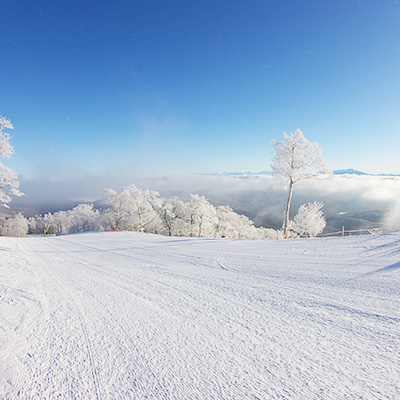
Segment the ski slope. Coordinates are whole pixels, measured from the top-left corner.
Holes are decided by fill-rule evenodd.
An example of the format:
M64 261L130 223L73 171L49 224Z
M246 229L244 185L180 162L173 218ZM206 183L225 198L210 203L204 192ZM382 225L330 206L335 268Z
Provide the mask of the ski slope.
M126 232L77 234L56 237L0 238L0 398L5 399L394 399L400 399L400 234L374 235L356 237L267 241L174 238Z

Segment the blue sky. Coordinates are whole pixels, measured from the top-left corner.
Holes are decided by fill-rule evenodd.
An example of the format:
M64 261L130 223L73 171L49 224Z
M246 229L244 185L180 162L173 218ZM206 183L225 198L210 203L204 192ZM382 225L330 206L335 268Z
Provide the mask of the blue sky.
M353 168L373 173L400 173L400 4L396 1L341 1L137 1L13 1L3 3L1 17L0 52L0 115L7 116L14 123L13 142L16 153L7 164L18 172L22 180L63 180L102 176L144 177L181 173L270 170L272 154L271 140L297 128L302 129L307 139L320 143L325 158L332 169Z

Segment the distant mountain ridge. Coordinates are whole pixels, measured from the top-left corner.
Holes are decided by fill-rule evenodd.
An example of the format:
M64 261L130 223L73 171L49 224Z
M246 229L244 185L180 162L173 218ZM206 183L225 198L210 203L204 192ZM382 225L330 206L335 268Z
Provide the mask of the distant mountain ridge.
M273 171L265 171L255 172L248 171L244 172L228 172L206 173L201 173L198 175L224 176L242 176L265 175L273 175ZM354 168L334 170L333 175L343 175L348 174L352 175L379 176L400 176L400 174L376 174L368 173L353 169Z
M336 170L332 172L336 175L350 174L359 175L373 175L375 174L370 174L356 170L352 168L348 169L346 169Z
M380 173L382 174L377 174L367 173L350 168L351 169L345 169L332 171L335 175L339 175L349 174L358 175L377 176L400 176L400 174L393 174L387 173L389 174Z

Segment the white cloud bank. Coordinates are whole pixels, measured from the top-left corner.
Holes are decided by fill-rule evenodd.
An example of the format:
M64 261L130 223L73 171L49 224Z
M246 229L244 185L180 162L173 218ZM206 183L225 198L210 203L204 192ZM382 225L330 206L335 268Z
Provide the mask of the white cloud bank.
M400 231L400 198L399 198L393 208L391 209L386 213L384 221L385 225L389 230L394 231Z
M141 185L159 191L162 197L178 196L184 199L191 193L205 195L212 203L229 205L237 211L248 215L260 224L279 225L284 211L287 193L273 176L269 175L176 175L148 178L114 178L97 177L71 181L29 181L21 182L21 188L26 194L25 198L14 199L12 205L36 208L41 211L68 208L73 203L85 201L95 201L101 199L103 188L110 187L116 189L129 184ZM335 176L329 180L310 179L299 182L294 187L292 212L296 212L298 207L306 202L321 201L325 204L324 211L328 218L343 213L350 213L373 210L379 210L387 213L385 220L387 226L400 228L400 176L381 176L345 174Z

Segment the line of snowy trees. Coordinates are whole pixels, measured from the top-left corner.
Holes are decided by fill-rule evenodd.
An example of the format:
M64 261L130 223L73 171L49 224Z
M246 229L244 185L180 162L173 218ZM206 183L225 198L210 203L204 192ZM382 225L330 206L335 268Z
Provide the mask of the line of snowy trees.
M111 230L129 230L174 236L199 237L222 237L256 239L274 239L282 237L282 232L257 226L247 217L236 213L228 206L214 206L203 196L196 194L191 194L186 202L176 197L165 199L161 198L158 192L152 190L139 188L134 185L129 185L117 191L105 188L103 196L103 204L107 207L101 210L95 209L93 204L81 204L70 210L44 214L29 219L29 232L36 234L61 234L88 231Z
M95 209L93 204L81 204L70 210L44 214L27 219L20 214L6 218L0 218L0 235L7 236L24 236L28 233L49 235L91 231L116 230L128 230L173 236L198 237L221 237L251 239L274 239L283 238L283 231L255 226L253 221L247 217L234 212L229 206L214 206L203 196L196 194L191 194L188 200L184 201L176 197L165 199L161 198L158 192L152 190L139 188L134 185L129 185L117 191L110 189L104 189L103 202L105 208L101 210ZM289 224L293 238L300 235L314 237L323 230L326 224L324 216L321 210L323 203L315 202L300 207L298 213Z

